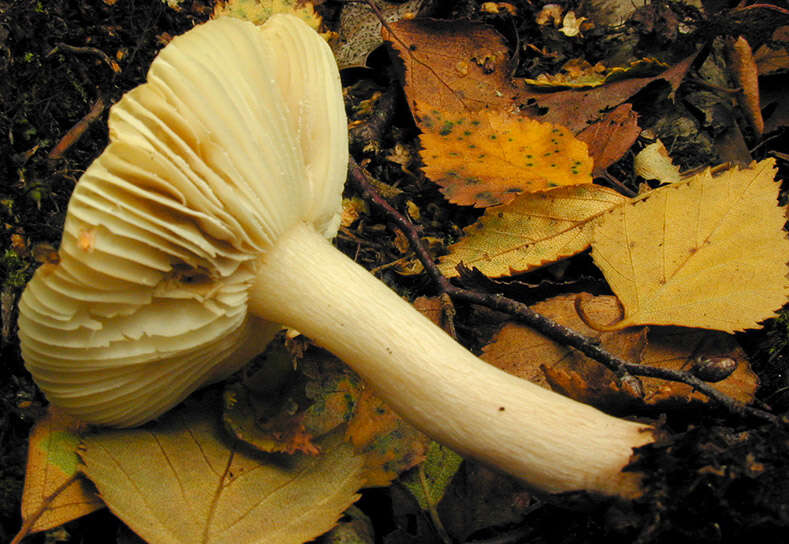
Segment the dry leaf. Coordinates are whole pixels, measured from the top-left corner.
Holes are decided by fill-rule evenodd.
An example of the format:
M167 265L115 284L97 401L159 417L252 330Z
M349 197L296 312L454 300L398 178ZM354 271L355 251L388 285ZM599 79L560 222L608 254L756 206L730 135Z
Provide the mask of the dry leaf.
M215 415L216 397L205 394L200 402L192 401L169 413L156 424L139 429L106 431L85 437L81 455L85 465L84 472L96 485L109 508L142 538L151 543L255 543L300 544L325 532L334 526L341 513L359 497L355 494L362 484L363 457L354 455L351 446L336 440L321 444L321 456L271 456L240 447L225 436Z
M531 329L517 323L506 323L484 350L483 359L508 372L586 403L615 410L631 409L647 406L655 406L665 409L684 406L691 402L709 402L706 397L685 384L643 377L644 399L637 399L620 389L612 372L599 363L570 348L556 343ZM713 385L716 389L744 403L751 402L759 382L733 336L720 332L662 327L655 328L635 327L613 332L603 332L592 329L581 320L575 309L575 295L562 295L534 305L532 309L590 337L599 339L603 348L629 362L677 370L689 370L695 357L729 357L738 363L736 370L727 378ZM600 324L620 319L620 309L615 297L586 295L583 307L588 317Z
M76 450L79 440L80 423L75 419L50 409L49 413L34 426L29 439L25 484L22 499L22 517L26 524L33 523L26 529L31 533L53 528L90 513L105 506L94 491L78 474L79 459Z
M708 170L686 180L651 191L601 216L592 233L592 257L626 310L624 318L615 325L617 329L639 324L656 324L706 328L730 332L757 327L759 322L772 316L786 302L789 289L786 278L789 242L784 231L784 210L777 205L779 185L773 181L775 173L774 161L769 159L744 169L734 168L714 178Z
M589 247L588 228L590 221L605 211L628 200L614 190L591 184L585 184L558 188L545 192L524 194L508 205L488 208L480 220L465 229L466 236L449 248L449 254L441 258L440 269L447 277L457 276L456 266L462 261L466 267L475 267L489 277L498 277L523 272L578 253Z
M673 162L662 142L659 140L648 145L637 154L634 158L633 169L636 174L647 180L658 180L663 183L674 183L680 181L681 178L679 168Z
M365 2L345 2L342 7L340 18L339 39L332 46L340 69L355 66L364 66L368 55L375 49L384 43L381 33L382 24L378 14ZM390 23L397 21L409 14L417 14L426 0L408 0L404 2L388 2L384 0L373 0L384 20Z
M589 126L578 134L577 138L587 144L589 152L594 162L593 177L603 176L606 168L621 158L633 144L641 132L638 122L638 114L632 110L632 104L623 104L605 114L602 119Z
M383 28L382 33L384 38L398 54L405 66L405 80L404 89L413 113L419 115L417 104L429 104L431 108L445 113L454 112L460 113L488 108L506 108L513 105L513 97L519 93L509 79L509 51L501 35L486 25L461 21L442 21L427 19L399 21L390 26L394 34Z
M455 204L483 207L511 202L518 193L537 191L556 186L591 183L592 162L588 155L586 144L577 139L564 128L501 112L487 111L448 114L434 109L425 112L419 120L424 132L420 138L422 146L421 156L425 165L423 169L428 178L442 186L442 192Z
M736 83L741 89L738 98L745 115L758 138L764 132L764 122L761 114L758 75L758 69L749 44L741 35L735 40L727 41L726 46L729 67Z
M785 47L775 49L765 44L759 47L754 54L754 60L757 66L759 75L762 76L789 71L789 51ZM771 37L771 41L778 41L789 42L789 26L782 26L775 29Z

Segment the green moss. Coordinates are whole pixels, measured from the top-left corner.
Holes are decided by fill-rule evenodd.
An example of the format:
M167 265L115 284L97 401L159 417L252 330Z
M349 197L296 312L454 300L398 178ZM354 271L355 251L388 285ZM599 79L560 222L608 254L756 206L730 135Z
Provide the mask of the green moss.
M29 268L28 263L23 259L12 249L7 249L0 260L0 267L4 272L5 277L3 284L3 288L20 288L25 285L28 279L27 269Z

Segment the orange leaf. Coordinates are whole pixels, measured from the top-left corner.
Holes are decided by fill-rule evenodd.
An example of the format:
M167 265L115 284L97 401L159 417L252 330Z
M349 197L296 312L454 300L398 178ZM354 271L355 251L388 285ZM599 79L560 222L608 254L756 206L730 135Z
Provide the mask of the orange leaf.
M736 82L742 89L738 96L740 104L747 118L757 137L761 136L764 130L764 123L761 112L758 78L758 69L749 43L741 36L735 40L727 42L726 50L729 61L729 66Z
M633 144L640 134L641 129L638 124L638 115L633 111L631 103L621 105L604 115L602 119L591 125L578 134L577 138L587 144L589 153L594 160L593 176L597 177L603 175L606 168L620 159Z
M79 440L78 432L80 425L75 419L50 409L49 413L34 426L29 439L28 458L25 483L22 500L22 515L25 525L24 529L31 533L41 531L58 526L92 512L105 505L91 488L78 474L79 459L76 450Z
M586 144L577 139L565 128L499 112L483 111L472 113L445 113L432 108L420 118L425 132L420 138L423 148L421 156L425 164L425 175L443 187L442 191L452 203L482 207L509 203L520 192L532 192L562 185L573 185L591 182L592 162L588 156Z
M488 26L462 21L442 21L426 19L401 21L389 26L394 34L386 29L382 30L383 37L399 55L406 68L404 89L413 113L417 111L416 104L430 104L432 108L445 112L462 112L492 107L506 107L511 105L518 92L509 79L509 51L501 35Z

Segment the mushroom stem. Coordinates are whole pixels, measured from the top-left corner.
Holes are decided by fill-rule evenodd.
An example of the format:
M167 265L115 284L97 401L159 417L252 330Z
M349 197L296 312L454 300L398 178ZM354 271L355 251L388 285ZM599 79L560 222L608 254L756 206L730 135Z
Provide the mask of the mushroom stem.
M650 426L619 419L504 372L478 359L376 278L338 250L310 226L301 223L289 230L260 258L257 279L250 293L249 310L256 315L297 329L346 362L369 383L389 406L426 434L458 452L516 476L535 489L550 493L583 490L632 499L641 493L640 474L621 470L629 462L633 448L654 441Z

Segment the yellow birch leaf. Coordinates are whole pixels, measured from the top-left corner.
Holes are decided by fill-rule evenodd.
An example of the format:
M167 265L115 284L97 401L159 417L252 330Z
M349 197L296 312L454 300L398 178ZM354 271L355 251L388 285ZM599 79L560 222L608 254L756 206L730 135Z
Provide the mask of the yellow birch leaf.
M771 317L787 300L789 289L786 276L789 257L789 242L783 229L785 221L784 210L777 205L779 185L773 181L775 173L774 161L769 159L744 169L734 168L714 178L708 170L683 181L651 191L601 216L592 233L592 257L624 307L624 318L611 327L620 328L641 324L674 325L714 329L729 332L758 327L758 322Z
M577 254L589 247L588 233L590 221L604 212L628 200L614 190L591 184L584 184L558 188L548 191L521 195L508 205L488 208L481 219L465 229L466 236L449 248L450 253L442 258L439 267L446 276L453 277L458 275L455 268L461 261L468 267L475 267L488 277L499 277L527 271L551 262Z
M518 193L538 191L559 186L591 183L592 161L589 156L586 144L573 136L566 128L499 111L489 111L446 113L424 106L420 117L423 133L420 138L422 146L421 157L425 164L424 171L428 178L442 186L442 192L455 204L484 207L511 202Z
M354 454L351 446L341 441L342 436L334 436L321 443L321 455L272 456L256 452L225 437L216 414L216 396L204 395L201 402L188 402L153 425L132 430L110 430L85 437L81 456L85 464L84 472L96 485L109 508L142 538L151 543L230 543L235 544L258 543L301 544L331 529L343 511L358 498L356 491L364 484L361 475L364 459Z
M25 483L22 499L22 517L25 523L24 529L29 533L41 531L53 528L90 513L105 506L92 488L78 474L79 459L76 450L79 440L79 423L72 417L51 410L46 416L36 423L30 434Z

